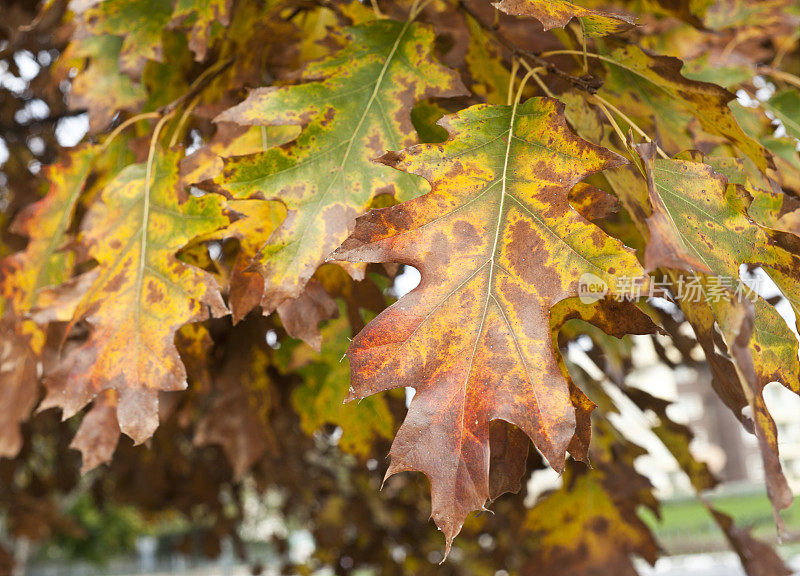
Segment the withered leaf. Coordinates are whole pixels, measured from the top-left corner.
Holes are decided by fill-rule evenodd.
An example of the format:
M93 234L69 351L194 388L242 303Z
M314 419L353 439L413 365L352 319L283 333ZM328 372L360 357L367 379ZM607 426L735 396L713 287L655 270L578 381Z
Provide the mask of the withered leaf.
M308 283L304 292L297 298L286 301L279 305L277 311L285 329L290 336L301 339L310 345L315 350L319 351L322 343L322 336L319 331L318 325L322 321L337 317L339 312L336 302L319 282L312 279Z
M117 394L115 390L109 389L97 395L94 400L91 408L84 417L79 428L70 444L71 448L78 450L82 453L83 459L81 471L84 474L100 465L111 461L118 442L120 432L117 417Z
M750 528L736 526L732 518L728 515L713 508L705 502L707 508L722 531L730 544L739 557L746 572L747 576L789 576L793 572L773 548L768 544L752 536Z
M18 426L28 418L39 397L39 356L44 345L45 335L37 325L28 321L18 323L5 318L0 323L0 380L3 392L0 401L0 457L15 457L22 446L22 436Z
M423 471L431 481L434 519L450 543L470 511L482 508L489 495L489 421L500 418L523 430L556 470L563 470L565 453L575 431L576 417L568 385L551 342L549 311L557 302L576 295L581 274L591 274L608 285L610 294L616 294L618 277L640 278L643 273L631 251L580 216L568 203L568 191L585 176L624 162L619 156L579 139L567 128L561 103L544 98L510 106L477 105L440 121L451 135L444 144L419 145L383 156L381 162L428 179L433 189L422 197L359 217L354 233L333 255L338 259L373 262L403 262L421 270L422 283L375 319L354 340L349 352L353 375L352 400L400 386L413 386L417 392L393 445L388 475L407 470Z
M194 438L194 445L201 446L213 444L221 446L232 466L235 480L240 480L244 474L275 442L270 425L270 412L275 409L275 388L267 371L271 361L269 348L263 336L264 327L259 318L250 318L233 328L224 344L224 356L212 375L212 402L199 421Z
M744 263L763 266L767 271L775 271L778 288L788 289L789 298L793 297L794 284L800 264L798 256L780 247L771 231L756 224L746 216L747 198L740 196L737 186L728 186L726 178L703 163L680 160L656 160L651 146L637 146L646 169L653 212L647 223L651 226L651 244L659 239L678 239L687 249L681 254L672 253L666 257L647 249L653 261L648 266L660 265L691 270L698 260L711 275L694 277L698 288L694 294L686 291L680 306L696 310L689 315L708 316L701 311L707 306L726 338L741 389L726 398L736 414L740 418L745 403L750 404L767 476L768 490L776 511L788 507L792 498L778 458L777 428L763 400L762 389L772 381L778 381L794 392L800 392L800 365L797 358L798 342L776 310L760 297L751 295L750 290L739 280L739 266ZM749 305L747 313L743 310L743 302ZM727 279L727 288L719 278ZM741 297L738 303L734 294Z
M97 277L82 299L75 313L74 320L86 319L93 326L88 340L69 354L62 369L47 379L48 393L41 407L61 406L65 417L71 416L104 389L117 390L120 429L139 443L149 438L158 425L157 399L160 390L182 390L186 384L186 374L174 343L175 332L184 324L224 314L226 310L214 278L208 273L179 261L174 254L192 238L223 226L228 222L220 196L185 197L179 186L178 167L179 152L158 149L151 163L129 165L107 185L99 202L94 203L84 219L81 239L91 257L98 262Z
M586 35L592 37L603 36L627 30L636 25L627 16L596 9L588 9L564 0L502 0L491 5L508 14L518 16L527 16L535 18L541 22L545 31L554 28L563 28L574 18L579 18L582 22Z

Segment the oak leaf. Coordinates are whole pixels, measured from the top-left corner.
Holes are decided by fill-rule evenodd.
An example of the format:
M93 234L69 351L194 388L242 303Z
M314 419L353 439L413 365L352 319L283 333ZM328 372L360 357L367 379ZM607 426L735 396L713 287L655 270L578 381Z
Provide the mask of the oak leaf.
M9 319L2 319L0 323L0 379L3 391L0 400L0 440L0 457L14 457L20 452L23 440L19 427L21 423L28 419L39 398L39 377L37 365L44 343L45 335L39 327L32 322L15 322Z
M665 447L673 456L682 470L686 473L693 487L698 493L712 489L718 485L718 481L711 472L706 463L695 458L689 448L694 436L690 428L682 424L675 422L668 417L667 409L671 402L655 397L640 389L630 387L625 390L626 394L636 405L642 411L650 410L658 417L658 423L653 425L651 429Z
M46 340L45 329L47 322L32 321L27 319L39 303L42 294L48 287L65 281L71 273L75 256L66 246L68 239L67 231L71 223L75 206L89 176L97 151L92 145L77 149L45 169L50 188L44 198L26 207L11 224L11 231L28 238L25 250L9 255L0 262L0 301L4 309L0 329L4 333L0 350L0 374L5 390L0 399L0 412L6 425L0 429L0 456L15 456L22 444L17 424L26 420L39 398L39 364Z
M584 31L587 36L595 37L618 33L629 29L635 25L634 21L624 15L612 13L604 10L590 9L562 0L502 0L491 5L507 14L532 17L540 21L545 31L555 28L564 28L574 17L581 20Z
M754 537L751 533L751 528L736 526L732 517L714 508L704 500L704 504L724 534L730 545L739 557L746 574L750 576L790 576L794 571L787 566L781 557L772 546Z
M185 25L190 28L189 35L189 47L195 55L197 61L204 61L210 45L215 36L214 31L215 27L224 27L230 24L233 0L176 0L169 26L174 27Z
M65 358L63 369L47 378L48 393L41 407L61 406L65 417L71 416L104 389L117 390L120 429L139 443L150 437L158 424L158 393L162 390L179 390L185 387L186 374L173 340L177 330L184 324L227 313L216 282L210 274L180 261L173 255L192 238L223 226L228 222L221 197L214 195L184 198L179 185L178 166L179 152L155 149L150 162L128 166L109 183L84 218L81 237L90 257L97 261L96 278L78 305L72 322L85 319L93 326L88 340Z
M123 44L123 39L117 36L107 35L98 35L74 40L68 45L57 64L66 76L70 68L75 67L79 70L72 82L67 98L68 105L73 109L87 108L88 112L90 132L95 133L106 128L111 122L117 112L134 109L145 101L145 89L119 70L118 58Z
M753 421L743 416L741 409L748 404L729 354L718 353L716 338L717 331L714 313L706 301L694 302L684 299L678 302L684 315L694 330L708 362L712 375L712 386L719 396L749 431L753 431ZM605 171L604 176L628 213L642 238L630 243L646 248L650 232L647 222L652 212L647 183L633 166L627 166L614 170ZM621 152L614 144L618 141L610 126L602 124L602 115L589 106L584 98L566 95L567 112L570 122L581 136L593 142ZM775 320L774 315L767 310L771 322ZM780 334L781 325L774 324ZM636 238L628 231L627 238ZM684 248L684 239L678 239ZM677 332L671 331L674 340ZM676 278L673 273L669 278Z
M705 267L707 272L732 283L727 290L741 292L755 299L755 332L753 338L754 351L758 357L756 370L762 387L776 379L793 391L800 392L800 364L797 359L797 341L775 309L760 298L754 296L739 279L739 269L742 264L761 266L776 282L790 300L794 299L793 279L800 268L800 258L782 247L775 233L747 218L748 200L737 185L729 185L726 177L705 164L686 160L663 160L653 158L654 150L649 146L638 146L649 178L648 188L654 216L658 215L662 218L648 220L652 232L656 232L659 238L678 238L687 251L683 264L673 255L666 257L648 248L651 259L647 264L650 269L662 265L691 270L697 260ZM729 305L727 299L714 297L724 285L712 279L707 279L699 295L706 300L717 315Z
M510 72L503 62L503 54L499 47L492 43L491 38L481 25L472 16L466 16L466 23L469 29L470 40L465 58L465 63L469 72L469 79L467 83L473 93L482 97L488 104L504 104L508 102L508 96Z
M800 102L800 92L796 89L788 89L774 95L770 99L763 103L764 107L776 117L782 124L789 135L796 139L800 139Z
M26 207L17 217L10 228L12 232L28 237L29 241L25 249L4 259L0 264L2 295L18 316L25 316L36 306L38 297L43 289L63 282L70 276L74 260L73 252L65 249L68 238L67 233L77 201L91 172L98 150L96 146L84 146L63 157L61 161L46 168L46 173L49 183L48 193L39 201Z
M380 20L349 29L352 41L337 54L308 65L301 76L307 83L289 86L261 88L251 93L245 102L223 113L218 119L246 125L304 125L304 129L295 141L262 153L225 161L225 170L216 182L236 199L255 197L284 202L289 215L261 248L257 260L266 281L255 294L265 312L271 312L287 299L298 297L318 266L347 237L355 217L365 211L376 194L388 193L405 200L424 192L424 183L406 174L394 173L370 161L389 149L411 144L417 139L408 113L416 101L433 96L453 96L464 92L456 73L437 64L432 57L433 33L417 23Z
M84 15L89 31L97 35L107 34L122 37L122 44L119 55L119 69L133 78L139 78L147 60L161 61L163 56L162 34L172 16L174 0L104 0L86 11Z
M715 320L726 339L733 360L740 391L734 386L723 398L741 420L745 404L751 407L765 469L769 495L776 511L791 505L792 496L778 458L777 428L763 400L763 387L776 380L795 393L800 393L800 366L797 341L775 308L749 290L739 279L739 267L744 264L761 266L792 301L796 301L795 284L800 261L797 255L782 248L771 231L753 222L746 214L750 197L705 163L682 160L656 160L653 145L638 145L637 149L646 169L653 214L647 221L651 229L651 245L654 238L678 238L686 248L688 258L673 254L667 257L648 250L652 260L647 266L662 265L689 270L700 260L708 273L694 276L699 289L694 298L687 290L680 305L707 326ZM745 301L751 307L746 315L734 295ZM731 284L725 287L721 278ZM713 324L707 330L710 338Z
M283 144L295 138L299 132L298 126L274 126L244 127L234 123L218 122L214 134L205 145L188 156L181 161L181 176L186 184L194 185L201 184L212 179L223 171L223 158L247 155L265 151L271 147Z
M732 354L718 351L730 347L719 339L720 322L731 319L731 304L719 277L724 278L732 291L738 288L749 297L753 296L739 280L739 269L742 264L773 264L763 269L774 277L796 308L791 272L794 256L783 248L780 236L747 216L750 209L756 219L777 229L791 228L791 220L779 222L777 216L790 206L779 193L768 193L755 187L751 179L761 180L757 169L746 169L748 163L737 159L705 158L714 168L698 162L695 154L686 155L690 160L655 160L653 146L640 146L638 150L646 156L644 170L649 173L649 186L630 168L608 171L605 175L645 238L650 238L652 224L659 226L657 235L683 247L690 257L681 264L673 254L660 263L657 257L651 266L670 261L682 268L692 268L692 261L700 260L716 277L700 274L681 279L676 271L669 271L675 293L681 281L685 292L687 282L694 281L700 290L694 292L700 298L684 297L676 301L693 329L711 370L713 388L746 429L758 437L766 470L770 471L768 482L775 510L785 508L792 499L778 457L777 428L764 403L761 391L768 382L778 381L796 392L800 379L800 365L797 360L797 341L775 308L760 298L755 298L754 325L748 345L752 350L757 381L752 393L752 383L742 380ZM603 128L585 104L570 98L570 118L581 134L595 142L611 147L610 128ZM722 296L715 302L706 300L707 291ZM662 211L662 218L651 219L652 210ZM752 419L742 411L747 405L752 408ZM781 278L778 269L785 271L788 277Z
M753 349L758 347L758 343L753 343L755 332L755 307L752 302L740 295L729 298L728 306L715 312L720 331L725 338L732 356L743 391L753 415L754 431L761 453L768 496L773 506L773 515L780 536L784 535L786 530L780 511L789 507L793 500L793 493L784 474L778 451L778 429L767 407L763 397L763 376L759 373L757 357Z
M319 282L313 279L306 284L306 288L297 298L285 301L278 306L277 312L286 331L289 336L300 339L309 344L314 349L319 351L321 347L323 338L318 326L323 321L338 317L339 311L336 302Z
M553 99L535 99L511 106L477 105L441 120L451 137L443 144L419 145L383 156L380 161L410 173L422 175L431 183L432 191L420 198L359 217L354 233L334 254L334 258L370 262L403 262L421 270L422 283L370 323L350 346L354 399L400 386L413 386L417 392L391 449L392 461L386 476L405 470L423 471L431 481L434 519L445 535L449 546L470 510L481 509L489 496L489 421L500 418L522 429L555 469L563 470L564 457L576 429L576 408L551 341L549 311L557 302L577 295L581 274L591 274L607 284L611 295L618 293L618 277L639 278L644 274L631 251L580 216L568 203L567 192L585 176L625 162L621 157L577 138L566 126L562 105Z
M703 20L709 16L707 13L711 7L716 5L714 0L617 0L612 4L640 13L648 13L673 16L691 24L696 27L703 29ZM581 4L588 8L605 7L610 4L604 0L582 0ZM727 5L718 11L727 15L732 8Z
M193 441L196 446L220 445L233 468L234 478L237 482L270 448L275 449L277 442L270 425L272 412L278 409L276 398L276 388L267 371L271 363L270 350L264 338L264 321L259 318L251 318L235 326L227 337L221 362L212 368L212 386L209 405L198 422Z
M635 513L624 514L618 507L619 500L611 486L604 486L599 472L565 473L565 486L536 505L530 512L524 530L539 543L537 551L520 573L532 576L543 572L555 576L592 576L598 574L614 574L620 576L638 576L630 555L636 553L654 563L658 547L646 526ZM616 482L622 481L618 476Z
M110 462L117 447L120 431L117 416L117 405L118 399L116 391L108 388L95 397L91 408L82 419L81 423L70 444L70 448L78 450L82 453L82 460L81 473L84 474L102 464Z
M679 135L685 134L691 117L697 118L703 129L712 134L726 138L753 161L762 170L774 166L771 153L762 145L746 134L739 125L728 105L736 96L718 85L687 79L681 73L683 61L672 57L651 55L635 46L626 46L600 56L610 72L600 93L642 126L646 127L655 122L657 127L654 132L673 143L675 153L693 146L687 146L688 139Z
M592 449L592 469L581 463L570 462L563 477L563 487L539 500L528 513L522 528L524 534L534 542L533 553L521 570L521 574L532 575L542 572L559 576L593 576L597 574L613 574L623 576L637 576L631 556L635 554L654 564L659 552L659 547L649 529L639 516L639 508L648 509L658 516L658 507L649 480L637 472L633 465L635 459L646 452L640 447L628 441L604 418L600 417L593 423L597 433ZM600 405L611 400L592 396ZM598 389L600 396L605 395Z

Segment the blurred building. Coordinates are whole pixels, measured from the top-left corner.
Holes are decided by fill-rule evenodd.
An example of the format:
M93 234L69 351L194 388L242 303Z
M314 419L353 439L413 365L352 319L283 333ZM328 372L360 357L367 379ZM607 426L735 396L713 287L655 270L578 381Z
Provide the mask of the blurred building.
M764 471L756 437L746 431L739 421L717 396L711 385L711 375L707 366L701 363L697 368L680 367L674 370L664 365L658 357L648 336L634 338L634 369L626 379L626 383L673 402L667 413L675 421L689 426L695 437L691 445L692 455L706 463L719 478L729 485L764 485ZM777 425L780 453L786 475L794 490L800 486L800 397L777 383L771 383L764 390L765 402ZM643 458L641 471L651 477L658 490L664 494L690 492L691 487L672 456L660 446L656 438L642 429L645 425L640 414L628 414L623 410L624 424L641 430L634 438L652 452ZM640 421L638 426L629 420Z

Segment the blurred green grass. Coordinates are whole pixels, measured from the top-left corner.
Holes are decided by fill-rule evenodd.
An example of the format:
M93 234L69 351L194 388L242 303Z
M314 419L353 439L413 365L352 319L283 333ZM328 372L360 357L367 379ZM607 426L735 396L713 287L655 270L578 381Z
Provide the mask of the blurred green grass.
M693 496L685 496L662 501L660 522L649 510L643 510L640 515L651 529L668 554L680 554L723 550L728 548L723 534L701 502ZM765 490L751 488L706 495L706 499L717 509L733 517L738 527L750 527L754 536L774 544L779 540L771 506ZM800 537L800 503L796 500L792 506L781 514L790 538L783 543L789 545ZM795 545L800 548L800 542Z

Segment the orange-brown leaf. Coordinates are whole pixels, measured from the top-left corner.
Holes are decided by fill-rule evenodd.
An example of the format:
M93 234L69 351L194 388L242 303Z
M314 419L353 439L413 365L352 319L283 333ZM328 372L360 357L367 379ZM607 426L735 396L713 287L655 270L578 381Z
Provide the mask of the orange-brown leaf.
M407 470L423 471L431 481L434 518L450 544L470 510L481 509L489 496L489 421L500 418L523 430L555 469L563 469L565 455L576 428L576 409L550 338L549 310L557 302L577 295L580 276L589 272L608 284L611 295L617 293L618 276L641 277L643 273L631 251L580 216L568 203L568 191L585 176L624 162L619 156L579 139L566 127L562 105L553 99L533 99L515 106L478 105L442 119L451 136L444 144L419 145L382 157L382 162L427 178L433 189L423 197L359 217L354 233L334 255L338 259L373 262L402 262L420 269L422 284L384 312L354 339L349 353L353 375L353 399L400 386L412 386L418 391L393 445L388 475Z
M98 262L97 276L77 307L74 320L86 319L93 326L88 340L70 354L61 370L47 379L48 393L41 407L60 406L68 418L104 389L116 389L119 398L117 410L121 430L140 443L150 437L158 424L158 391L183 389L186 385L186 373L174 343L175 333L182 325L226 312L214 278L208 273L179 261L174 254L192 238L220 227L228 222L219 196L189 197L182 201L178 173L178 152L159 150L153 164L137 164L127 167L104 189L101 199L93 204L83 221L82 241L88 248L89 255Z

